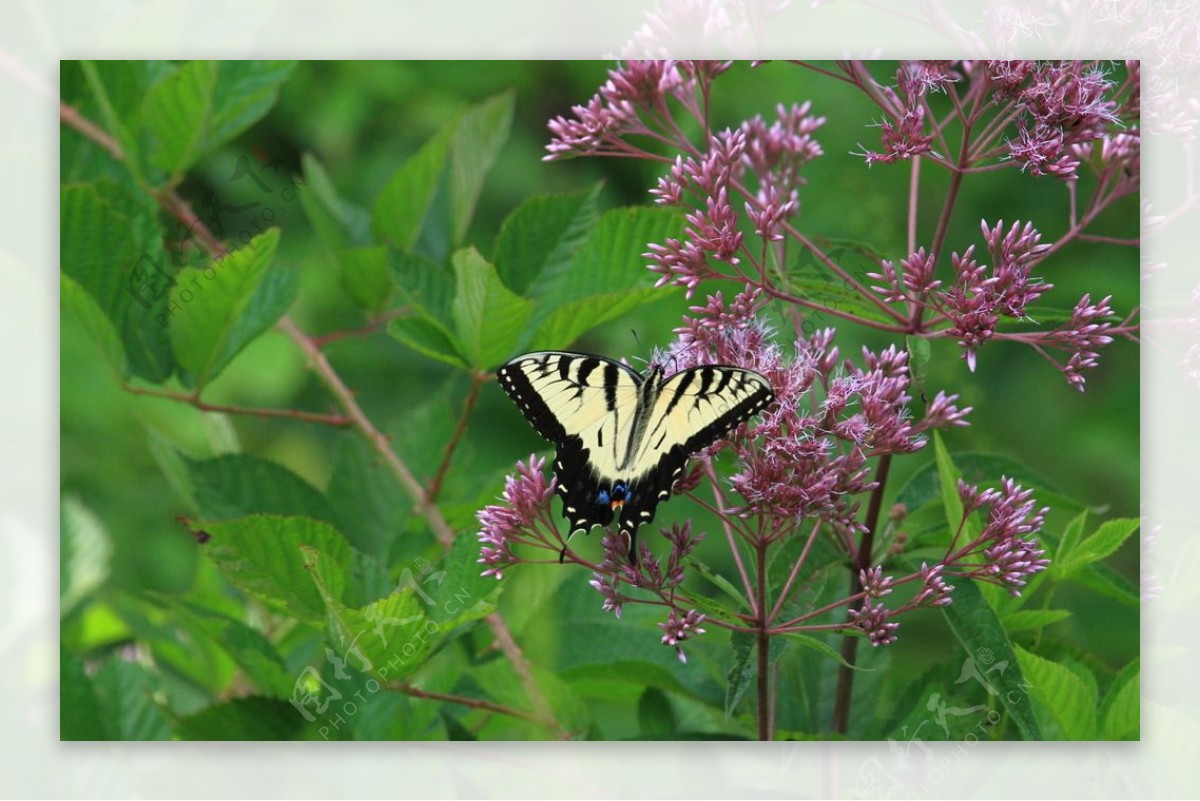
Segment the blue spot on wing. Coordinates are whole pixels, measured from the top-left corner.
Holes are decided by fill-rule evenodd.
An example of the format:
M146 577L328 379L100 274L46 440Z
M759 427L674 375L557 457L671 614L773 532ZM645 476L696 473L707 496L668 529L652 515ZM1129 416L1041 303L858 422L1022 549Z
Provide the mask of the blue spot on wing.
M609 494L605 489L601 489L598 494L598 503L602 504L607 504L610 502L610 498Z

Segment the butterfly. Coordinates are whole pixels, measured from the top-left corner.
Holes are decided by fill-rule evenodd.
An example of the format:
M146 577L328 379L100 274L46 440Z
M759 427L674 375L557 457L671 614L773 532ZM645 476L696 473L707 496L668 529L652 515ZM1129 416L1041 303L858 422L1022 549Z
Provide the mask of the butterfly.
M698 366L666 376L659 365L644 375L617 361L595 355L558 351L540 351L518 356L497 369L498 381L539 434L556 446L554 472L570 534L619 521L619 531L629 538L630 560L636 563L636 535L638 527L652 520L658 504L669 497L689 458L765 408L775 398L768 380L754 371L728 366Z

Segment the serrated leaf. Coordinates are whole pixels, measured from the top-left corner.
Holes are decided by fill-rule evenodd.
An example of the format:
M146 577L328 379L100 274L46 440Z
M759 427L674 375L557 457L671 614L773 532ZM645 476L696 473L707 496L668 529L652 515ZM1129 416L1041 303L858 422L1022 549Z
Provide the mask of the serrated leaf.
M462 242L473 217L475 208L483 183L510 131L515 95L509 91L486 100L463 114L454 131L450 161L451 175L450 185L452 216L453 245Z
M1074 582L1128 606L1140 606L1140 590L1125 577L1104 563L1094 563L1086 568L1073 578Z
M909 370L912 381L910 392L914 397L920 397L924 390L925 382L928 376L929 365L931 358L931 347L928 339L923 337L908 335L906 339L906 345L909 355Z
M171 309L170 334L176 360L202 385L217 374L248 342L275 322L285 309L274 285L264 281L273 262L279 238L279 230L273 228L251 240L248 245L203 269L184 268L170 294ZM269 290L260 296L260 287Z
M818 637L797 632L790 632L785 635L789 640L797 643L802 646L815 651L831 659L840 665L857 671L870 672L877 669L849 663L840 652Z
M182 602L174 602L171 607L174 614L188 621L191 627L204 633L224 649L259 690L272 697L286 699L292 696L295 679L270 641L260 632L237 620L200 607Z
M1133 659L1115 678L1101 706L1101 727L1100 736L1108 740L1133 740L1140 739L1140 664L1138 659Z
M370 241L370 216L366 210L342 198L321 163L310 152L301 156L301 168L308 191L298 193L304 211L319 239L332 258L350 246L366 246Z
M969 661L987 654L987 663L999 667L1002 663L1005 669L988 672L984 680L992 687L1014 721L1024 740L1042 740L1042 734L1036 719L1029 694L1029 685L1025 680L1013 646L999 618L972 581L958 581L953 596L953 602L941 609L955 634L966 650Z
M457 537L445 558L439 565L437 570L424 578L421 586L423 593L431 602L428 612L429 618L438 624L445 633L474 620L484 617L495 610L495 600L504 585L491 577L484 577L479 562L479 546L474 537Z
M934 440L935 459L939 481L940 493L948 527L951 536L962 526L962 542L969 542L973 540L977 528L971 519L963 520L963 502L958 492L957 485L960 474L942 440L939 432L934 431Z
M461 353L459 344L451 333L438 321L422 312L413 315L394 319L388 324L388 333L403 344L423 355L461 369L469 369L471 365Z
M313 586L323 599L326 609L326 624L330 640L345 662L344 668L372 674L382 681L395 681L412 673L423 663L441 633L438 624L427 619L424 605L417 592L410 590L397 591L359 608L348 607L342 603L336 583L346 580L339 573L339 566L318 549L305 547L303 553L304 564Z
M648 303L665 299L670 296L661 290L650 287L594 295L558 306L539 326L529 347L534 350L567 346L592 329Z
M1082 538L1088 515L1088 511L1084 510L1071 520L1065 527L1048 573L1057 581L1061 578L1072 553Z
M1018 631L1031 630L1039 630L1072 616L1071 610L1059 609L1041 609L1039 610L1020 610L1008 613L1003 618L1003 622L1006 629L1010 634Z
M561 304L599 294L650 287L654 282L654 275L645 269L645 259L642 255L651 243L661 242L669 237L682 235L683 219L676 209L643 206L613 209L603 215L577 250L569 268L552 274L543 274L530 286L527 295L538 298L542 316L546 316Z
M166 270L167 261L153 207L113 182L101 181L94 184L63 186L60 196L60 262L63 273L80 286L108 318L121 340L129 371L154 383L165 381L175 367L166 327L168 292L175 278Z
M534 304L510 291L501 281L493 266L472 248L455 252L453 259L456 281L456 293L451 310L458 342L467 361L478 370L491 369L511 357L531 315Z
M127 366L123 345L111 320L103 311L92 297L76 282L65 274L60 274L60 306L78 321L92 342L98 349L105 363L110 369L118 382L122 381Z
M995 485L1001 476L1008 476L1018 480L1025 488L1035 488L1039 501L1057 510L1084 509L1084 504L1061 494L1053 485L1024 465L1006 456L977 452L958 452L953 455L953 462L963 479L969 483L979 485ZM941 486L936 463L930 462L914 473L897 495L897 502L903 504L910 514L924 507L927 503L940 498Z
M330 504L322 493L299 476L279 464L250 455L236 454L205 460L185 460L195 500L201 516L206 519L217 520L256 514L291 515L309 518L335 524L336 517Z
M338 254L341 286L353 302L371 316L376 315L389 306L393 295L392 272L387 251L384 247L345 249Z
M689 564L700 576L706 579L736 602L738 610L749 610L749 604L744 594L723 575L716 572L706 564L694 559L690 559ZM736 620L735 611L721 606L723 620Z
M77 605L102 585L108 577L112 552L112 542L100 518L75 497L67 496L61 501L61 564L60 587L60 616L65 617L73 611Z
M1071 578L1086 566L1102 560L1115 553L1128 538L1141 527L1138 519L1116 519L1107 521L1099 526L1093 533L1083 540L1066 555L1060 574L1064 578Z
M153 699L159 679L143 665L113 657L106 660L94 677L94 685L108 737L113 740L130 741L149 741L170 739L171 732L164 713Z
M375 452L356 435L346 434L337 447L327 498L333 507L338 527L356 549L386 562L393 539L402 529L411 509L411 499L400 487L394 475L378 462Z
M518 294L529 296L529 290L535 281L545 286L561 281L563 272L569 268L574 255L590 233L597 220L596 200L600 191L598 186L589 191L560 195L539 196L528 199L503 222L494 247L494 262L498 273L505 285Z
M882 312L878 307L866 300L858 290L822 279L788 278L787 289L793 295L838 311L852 314L862 319L877 322L894 324L895 320ZM815 309L812 314L821 314Z
M731 717L736 713L737 707L746 691L758 675L758 660L756 635L742 632L732 632L730 640L734 658L727 676L727 688L724 708L726 717ZM778 661L789 645L788 640L780 637L771 637L768 642L767 653L768 664Z
M158 80L147 92L142 110L142 126L149 141L145 150L148 162L165 173L169 185L178 182L183 173L202 156L220 146L263 116L275 102L279 87L291 70L291 62L243 61L192 61L179 66Z
M1068 740L1090 740L1096 737L1096 713L1097 699L1089 687L1067 667L1027 651L1017 646L1015 650L1023 673L1027 676L1032 686L1030 691L1056 722Z
M306 721L290 703L278 699L250 696L214 704L195 714L182 718L177 727L177 735L183 740L217 741L279 741L296 739Z
M376 199L372 209L371 228L374 238L405 252L412 251L416 245L427 216L430 212L445 169L454 121L424 145L396 171Z
M331 598L340 599L345 589L346 576L351 560L351 548L343 535L329 524L306 518L259 514L227 521L201 522L194 526L210 535L202 550L236 587L256 596L273 608L287 613L305 622L314 623L324 620L326 603L311 579L303 550L319 552L330 572L324 590Z

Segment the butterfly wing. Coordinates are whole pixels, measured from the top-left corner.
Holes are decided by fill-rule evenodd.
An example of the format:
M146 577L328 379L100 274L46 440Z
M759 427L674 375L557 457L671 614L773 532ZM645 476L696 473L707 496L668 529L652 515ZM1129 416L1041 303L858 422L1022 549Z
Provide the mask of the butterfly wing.
M563 501L563 514L570 524L572 532L610 523L615 515L612 506L599 500L598 492L613 483L619 449L627 446L635 419L643 377L627 366L599 356L555 351L543 351L526 354L507 363L497 371L500 383L536 430L556 446L555 471L558 492Z
M629 533L632 543L637 527L652 520L658 504L669 497L675 481L681 476L687 460L695 453L709 446L765 408L775 398L770 384L764 377L752 371L726 366L702 366L681 371L665 380L649 412L633 463L638 473L634 480L631 499L622 510L621 530Z

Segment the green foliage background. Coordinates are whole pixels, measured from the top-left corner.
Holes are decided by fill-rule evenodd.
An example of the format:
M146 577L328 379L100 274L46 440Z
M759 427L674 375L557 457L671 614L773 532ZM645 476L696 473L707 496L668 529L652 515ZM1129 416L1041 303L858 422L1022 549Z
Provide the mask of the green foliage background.
M488 368L514 354L563 303L584 301L600 325L582 326L570 305L532 343L638 358L667 343L688 303L679 290L646 291L639 249L678 222L653 210L607 217L608 243L626 238L625 263L597 254L581 285L536 295L526 251L504 252L503 221L532 196L563 195L529 217L531 226L593 203L599 212L647 204L653 166L616 158L544 163L545 121L588 99L609 65L586 62L311 62L296 64L63 62L63 100L113 135L126 157L123 164L65 124L62 129L61 483L62 487L62 736L69 739L310 738L328 737L286 703L307 665L324 665L323 648L339 624L357 632L372 601L425 564L449 570L483 613L495 601L531 662L558 721L573 734L601 738L748 735L746 702L725 714L729 640L714 632L695 642L686 668L660 645L653 615L607 616L581 571L551 566L513 570L501 593L474 578L474 510L496 498L515 459L546 449L493 382L484 386L440 498L459 545L448 558L411 511L411 501L352 431L286 420L206 413L180 402L125 393L115 372L122 354L143 388L164 379L174 352L183 392L200 382L207 403L336 412L294 344L270 324L285 310L312 336L359 327L384 308L445 303L464 336L454 357L436 320L407 317L369 335L341 338L324 351L369 416L422 481L433 475L470 381L455 359ZM1004 343L986 345L972 375L951 341L935 340L926 387L960 393L973 425L945 435L945 446L968 477L994 482L1003 463L965 454L1004 456L1054 494L1049 532L1066 532L1080 508L1095 512L1076 533L1091 534L1099 520L1139 516L1138 353L1127 341L1111 345L1080 395L1030 349ZM1062 575L1052 591L1055 614L1008 623L1048 737L1136 737L1138 539L1125 530L1105 558L1103 579ZM829 120L817 135L827 154L807 168L799 224L806 233L903 257L909 169L905 163L868 168L853 152L877 142L876 108L841 85L784 63L738 65L715 85L716 120L723 126L804 99ZM144 255L183 268L172 296L207 264L198 248L168 249L185 231L156 207L149 190L175 189L203 217L218 204L231 241L269 206L276 229L233 257L244 284L184 305L172 327L142 326L119 273ZM939 613L905 616L897 645L868 653L850 736L904 738L924 719L927 687L964 694L954 630ZM555 736L535 723L382 690L333 736L352 738L519 738ZM979 219L1032 220L1049 240L1066 230L1066 191L1057 181L1005 171L968 177L947 240L950 250L981 242ZM463 617L422 658L421 686L525 708L529 702L509 663L485 652L487 630ZM1138 303L1137 250L1080 241L1046 263L1047 305L1067 309L1086 291L1126 311ZM812 649L794 648L780 658L781 735L820 736L828 721L830 659ZM177 516L227 522L205 530L216 543L273 542L253 580L279 605L264 604L227 577L252 561L245 550L199 547ZM307 530L290 551L268 533L292 525L249 515L296 514L343 533L353 553ZM947 177L925 168L918 242L929 242ZM1103 234L1137 236L1137 198L1129 198L1100 220ZM894 465L892 501L934 460L929 448ZM237 173L240 158L275 164L270 195ZM843 324L836 339L844 354L888 341ZM678 500L663 507L662 523L692 517L701 529L712 520ZM420 182L442 207L421 227ZM385 616L402 620L410 593L387 596ZM360 672L340 686L348 698L367 685ZM421 170L443 158L456 165L451 176ZM1133 730L1109 710L1132 702ZM723 570L718 545L710 541L702 558ZM385 643L364 643L377 660L394 656ZM300 179L289 200L279 191L288 176ZM300 576L271 576L281 563ZM277 588L306 588L284 599Z

